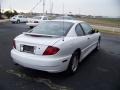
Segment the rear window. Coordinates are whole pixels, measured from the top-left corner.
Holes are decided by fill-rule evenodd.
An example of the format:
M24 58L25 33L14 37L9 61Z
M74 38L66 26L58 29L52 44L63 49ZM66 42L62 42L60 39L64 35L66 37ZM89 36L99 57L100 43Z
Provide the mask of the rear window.
M41 19L41 17L36 17L38 16L34 17L32 18L34 19Z
M62 36L66 36L66 35L70 29L73 25L73 23L69 22L63 22L59 21L61 22L57 21L45 21L43 22L42 22L36 27L32 29L30 33L35 33L40 34L51 35Z
M24 16L19 16L17 17L22 18Z

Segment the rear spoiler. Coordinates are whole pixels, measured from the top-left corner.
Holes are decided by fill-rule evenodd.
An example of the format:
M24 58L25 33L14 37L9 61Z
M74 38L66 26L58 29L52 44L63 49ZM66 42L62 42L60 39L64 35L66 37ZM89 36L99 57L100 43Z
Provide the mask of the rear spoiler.
M23 34L32 36L41 37L53 37L58 38L62 36L52 35L40 34L35 33L23 32Z

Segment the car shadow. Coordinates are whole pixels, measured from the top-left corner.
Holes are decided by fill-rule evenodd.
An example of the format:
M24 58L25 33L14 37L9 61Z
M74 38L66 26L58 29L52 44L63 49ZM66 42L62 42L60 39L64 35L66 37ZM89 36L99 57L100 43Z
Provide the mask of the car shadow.
M94 90L95 90L99 87L103 88L102 87L103 83L106 88L107 85L111 85L105 90L110 90L110 88L117 88L118 86L119 85L115 83L117 82L112 82L111 84L111 80L116 81L118 81L119 75L119 69L120 67L118 62L119 58L118 59L114 56L110 55L102 49L98 50L100 51L94 51L87 56L79 65L78 71L73 75L69 75L64 73L66 72L58 73L50 73L37 70L30 69L19 66L15 69L14 70L23 75L18 75L21 76L25 76L25 78L32 78L32 80L35 79L39 79L43 80L43 79L49 82L51 82L57 85L62 85L67 87L74 88L76 90L78 90L78 86L79 87L82 89L89 90L93 90L93 86L95 89ZM97 86L94 87L94 85L95 85ZM115 89L114 89L112 90L117 90ZM86 86L87 84L87 88Z
M30 77L35 78L40 78L38 77L46 78L55 79L56 78L62 80L60 79L64 79L67 78L72 77L79 72L80 72L81 68L85 66L83 65L86 64L90 62L89 57L90 59L92 55L93 56L99 55L97 54L104 52L101 50L99 51L94 51L87 56L83 61L79 63L79 67L77 72L75 74L71 75L67 74L66 72L56 73L49 73L44 71L36 70L28 68L23 67L21 66L17 66L19 67L15 70L18 70L23 73Z

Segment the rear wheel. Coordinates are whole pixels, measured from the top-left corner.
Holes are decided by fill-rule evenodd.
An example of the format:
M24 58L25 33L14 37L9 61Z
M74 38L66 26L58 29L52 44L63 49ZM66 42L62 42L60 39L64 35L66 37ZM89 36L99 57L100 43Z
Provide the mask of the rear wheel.
M72 74L73 74L77 71L79 64L79 53L77 52L75 52L72 56L67 70L67 73Z
M11 22L13 24L16 22Z
M17 20L18 25L20 22L20 20Z

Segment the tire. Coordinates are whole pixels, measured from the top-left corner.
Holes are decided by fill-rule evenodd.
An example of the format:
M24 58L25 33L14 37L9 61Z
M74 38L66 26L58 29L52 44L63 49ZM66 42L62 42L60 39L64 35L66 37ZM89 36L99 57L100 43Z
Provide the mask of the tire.
M96 48L95 49L96 51L100 50L100 43L101 39L99 37Z
M13 24L15 24L15 22L10 22Z
M16 64L16 66L20 64L14 63L15 66Z
M17 20L18 25L20 22L20 20Z
M76 52L72 55L70 62L68 66L67 73L71 75L72 74L73 74L77 71L79 64L79 54L80 53Z
M33 27L33 26L29 26L31 30Z

